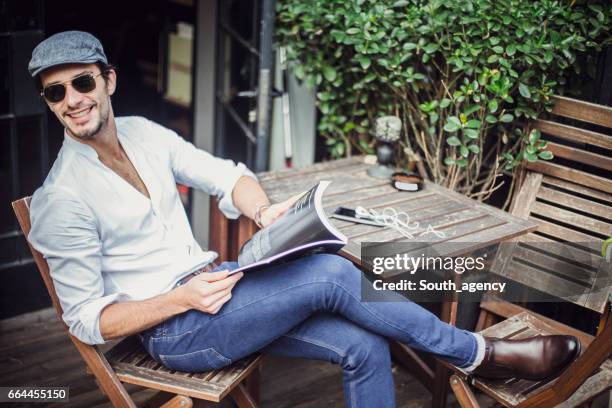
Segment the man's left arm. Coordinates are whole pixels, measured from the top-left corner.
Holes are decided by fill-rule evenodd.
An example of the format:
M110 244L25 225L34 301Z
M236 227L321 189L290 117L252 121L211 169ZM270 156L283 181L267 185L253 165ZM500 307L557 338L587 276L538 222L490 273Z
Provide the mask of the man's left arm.
M280 203L271 204L266 194L257 181L256 176L241 163L236 164L232 161L218 158L186 141L174 132L155 123L148 121L150 128L149 134L158 136L161 142L160 147L169 154L170 165L177 182L200 189L220 198L219 209L229 218L237 218L241 213L257 222L262 226L267 226L286 211L299 198L300 194Z
M246 216L252 219L264 227L268 225L290 208L303 193L301 193L282 202L271 205L269 199L259 183L251 177L246 176L242 176L236 183L232 192L232 199L235 206Z

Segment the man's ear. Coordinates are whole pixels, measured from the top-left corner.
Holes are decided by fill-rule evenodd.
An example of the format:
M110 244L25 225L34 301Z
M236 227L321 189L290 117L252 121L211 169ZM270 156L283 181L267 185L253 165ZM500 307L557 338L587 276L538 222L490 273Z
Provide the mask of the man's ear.
M115 70L111 69L108 72L107 77L106 84L108 95L111 96L113 95L116 89L116 83L117 79Z

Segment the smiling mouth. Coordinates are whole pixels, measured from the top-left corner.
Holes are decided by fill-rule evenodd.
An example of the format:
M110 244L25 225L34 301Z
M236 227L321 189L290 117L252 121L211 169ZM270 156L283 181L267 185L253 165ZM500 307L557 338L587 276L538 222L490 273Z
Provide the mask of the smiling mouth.
M94 105L93 105L89 107L78 111L67 113L64 115L71 118L76 119L83 117L89 113L93 109Z

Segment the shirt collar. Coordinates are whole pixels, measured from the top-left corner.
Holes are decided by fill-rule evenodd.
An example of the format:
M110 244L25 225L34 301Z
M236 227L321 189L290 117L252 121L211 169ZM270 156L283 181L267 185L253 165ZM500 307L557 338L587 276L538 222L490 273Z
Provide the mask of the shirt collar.
M63 145L68 148L76 151L81 154L94 159L98 159L98 155L94 148L84 143L80 142L68 134L67 130L65 130L64 135L64 141Z

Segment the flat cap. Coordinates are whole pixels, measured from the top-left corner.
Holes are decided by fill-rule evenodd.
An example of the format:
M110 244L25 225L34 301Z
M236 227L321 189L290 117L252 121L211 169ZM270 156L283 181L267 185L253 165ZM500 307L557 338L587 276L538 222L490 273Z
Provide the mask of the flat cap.
M33 77L42 71L56 65L72 63L90 63L101 62L108 64L102 45L98 39L89 33L80 31L65 31L53 35L38 44L33 50L31 59L28 66L29 73Z

